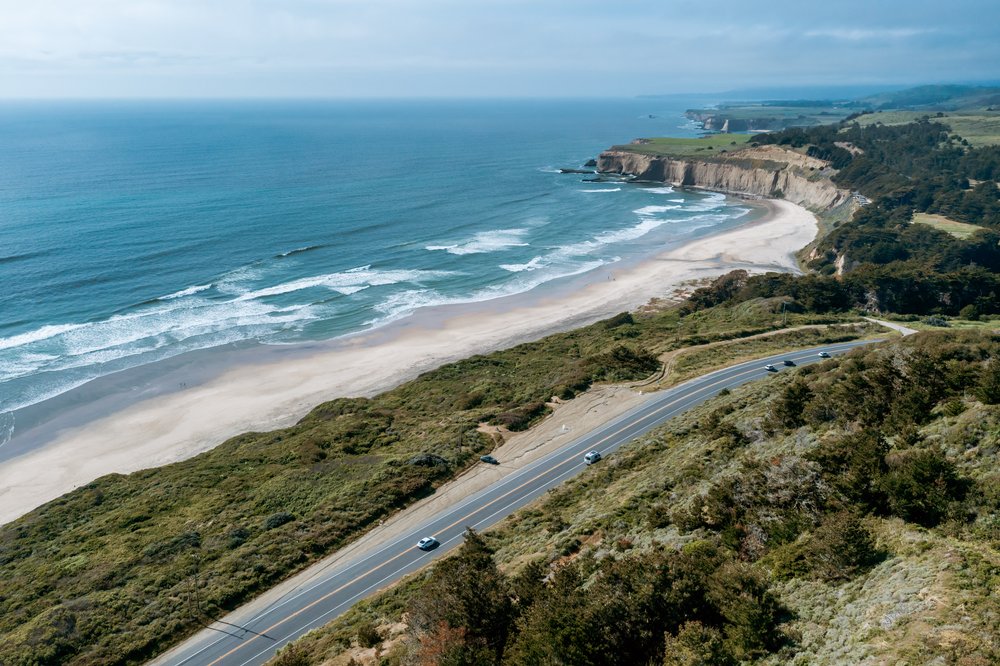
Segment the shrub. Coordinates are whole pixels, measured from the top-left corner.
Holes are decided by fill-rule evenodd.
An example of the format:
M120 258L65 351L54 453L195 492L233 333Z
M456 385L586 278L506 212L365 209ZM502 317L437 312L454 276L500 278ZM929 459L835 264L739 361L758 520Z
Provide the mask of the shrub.
M613 329L621 326L635 324L634 319L629 312L623 312L604 321L603 323L606 329Z
M724 648L721 632L711 626L707 627L697 621L690 621L682 625L676 636L666 633L663 664L667 666L727 666L736 663Z
M806 406L813 398L813 393L808 384L797 377L783 391L780 397L773 405L771 414L774 421L779 427L791 429L800 427L805 424L804 410Z
M993 357L987 365L983 372L976 392L979 399L986 404L1000 404L1000 357Z
M974 304L968 304L960 309L959 314L960 319L975 321L979 320L981 314L979 308Z
M372 648L381 643L384 639L373 621L369 620L361 623L357 630L357 641L360 646L366 648Z
M526 430L534 420L548 412L548 407L543 401L537 401L528 404L516 409L497 414L492 420L493 424L502 426L512 431L519 431Z
M607 381L622 381L642 378L659 369L660 363L656 356L643 348L633 348L623 345L618 345L608 352L589 359L589 364L592 368L595 379L601 379Z
M285 512L280 512L271 515L264 521L264 529L269 530L274 529L294 520L294 516L292 514Z
M829 581L848 580L869 569L884 559L885 553L878 548L873 536L860 515L854 512L842 511L827 517L820 527L811 534L794 543L776 550L771 558L775 576L781 578L811 575Z
M964 499L969 483L958 476L955 466L939 451L930 449L904 451L886 457L888 469L881 483L887 497L889 508L893 514L926 527L937 525L947 514L951 504Z
M280 651L270 663L273 666L310 666L313 662L309 657L305 650L296 644L291 644Z

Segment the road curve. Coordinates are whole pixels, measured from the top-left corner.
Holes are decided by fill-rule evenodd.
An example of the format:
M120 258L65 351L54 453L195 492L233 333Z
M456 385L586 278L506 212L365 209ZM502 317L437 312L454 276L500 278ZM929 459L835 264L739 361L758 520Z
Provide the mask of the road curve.
M593 449L605 455L722 391L782 370L786 359L800 366L822 360L819 351L835 355L878 340L862 340L823 346L746 362L693 379L663 392L652 393L649 400L638 407L463 500L402 537L389 542L368 553L362 553L310 580L248 618L239 609L209 627L214 631L202 631L152 662L157 666L246 666L264 664L284 645L345 612L354 603L390 585L460 545L466 525L482 531L584 469L583 454ZM421 537L434 535L442 544L428 553L414 547ZM765 364L774 364L775 371L765 370Z

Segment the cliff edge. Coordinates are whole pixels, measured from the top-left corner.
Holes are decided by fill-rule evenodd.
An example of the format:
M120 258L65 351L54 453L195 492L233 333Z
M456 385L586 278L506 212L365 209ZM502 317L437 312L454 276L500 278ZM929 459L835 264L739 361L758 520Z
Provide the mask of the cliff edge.
M638 142L634 150L629 146L618 146L601 153L597 160L597 168L600 172L634 176L638 180L665 182L676 186L700 188L740 195L781 198L806 207L816 212L824 212L853 201L851 192L837 187L829 178L833 171L826 162L774 146L750 147L704 159L693 157L676 157L646 152L647 145Z

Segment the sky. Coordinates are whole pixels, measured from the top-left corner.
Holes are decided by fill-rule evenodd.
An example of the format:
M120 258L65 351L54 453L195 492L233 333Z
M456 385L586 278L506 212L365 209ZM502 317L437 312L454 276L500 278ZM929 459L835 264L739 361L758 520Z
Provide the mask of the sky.
M718 91L759 86L813 86L994 81L1000 79L1000 0L784 0L696 2L685 0L159 0L0 0L0 98L85 98L322 97L345 98L450 97L605 97Z

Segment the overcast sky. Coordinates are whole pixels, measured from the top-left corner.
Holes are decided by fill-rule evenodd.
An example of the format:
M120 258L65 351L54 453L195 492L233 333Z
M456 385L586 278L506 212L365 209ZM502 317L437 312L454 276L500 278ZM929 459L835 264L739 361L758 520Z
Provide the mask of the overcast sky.
M752 86L925 83L1000 79L1000 0L764 0L759 2L662 0L75 0L0 0L0 97L403 97L624 96L678 92L712 92Z

